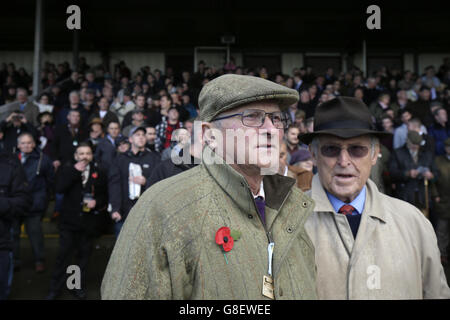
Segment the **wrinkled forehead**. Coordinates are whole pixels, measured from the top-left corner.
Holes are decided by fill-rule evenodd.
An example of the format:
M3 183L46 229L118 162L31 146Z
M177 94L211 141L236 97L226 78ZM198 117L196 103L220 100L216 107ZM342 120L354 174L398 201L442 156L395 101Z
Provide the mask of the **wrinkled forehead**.
M369 135L364 135L346 139L342 138L332 135L321 135L320 134L319 139L321 145L328 144L332 144L341 146L352 145L369 145L371 140L371 136Z

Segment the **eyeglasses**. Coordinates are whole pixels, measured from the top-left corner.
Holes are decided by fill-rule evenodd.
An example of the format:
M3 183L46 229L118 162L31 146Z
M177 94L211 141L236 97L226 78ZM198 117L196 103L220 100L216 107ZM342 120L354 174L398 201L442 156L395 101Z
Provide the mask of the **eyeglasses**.
M368 154L369 150L368 146L354 145L348 146L347 148L343 148L339 146L335 145L325 145L320 148L320 150L322 155L326 157L333 158L334 158L338 157L341 153L342 149L346 149L351 158L360 158L364 157Z
M270 117L269 118L277 129L282 129L288 126L289 122L288 118L283 116L282 112L276 112L268 113L262 110L252 109L248 109L240 113L225 116L214 119L211 121L216 121L233 117L237 116L241 116L241 120L243 125L249 127L261 127L264 123L266 116Z

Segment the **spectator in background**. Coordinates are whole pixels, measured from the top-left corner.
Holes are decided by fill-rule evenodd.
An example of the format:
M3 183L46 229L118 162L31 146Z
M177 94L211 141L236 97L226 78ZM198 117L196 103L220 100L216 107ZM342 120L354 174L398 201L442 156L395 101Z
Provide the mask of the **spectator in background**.
M300 141L299 139L300 129L294 125L290 125L287 130L285 135L285 139L288 149L288 153L292 156L293 153L299 149L299 145Z
M115 143L116 149L117 154L124 154L130 150L131 145L128 137L121 135L115 139Z
M403 90L407 91L411 90L415 82L413 78L413 75L411 71L407 70L406 72L405 70L402 80L399 81L398 86L401 90Z
M168 148L164 149L162 153L161 154L161 161L163 161L171 158L172 153L174 153L178 155L181 150L184 146L188 144L190 140L190 135L189 131L184 128L179 128L174 131L172 135L170 145Z
M116 149L115 140L121 136L120 130L120 126L119 122L115 121L110 121L107 127L107 132L106 136L101 139L98 143L96 149L94 153L94 159L106 169L108 169L116 155Z
M439 78L435 76L435 69L433 66L429 66L425 68L425 75L421 77L421 81L423 85L428 87L429 88L435 88L435 89L439 88L440 84L441 84Z
M369 106L377 99L380 93L380 89L377 86L376 78L370 77L367 79L367 83L364 89L364 97L363 99L366 105Z
M57 126L60 125L67 125L68 121L68 115L71 110L75 110L79 112L81 118L80 121L81 125L85 125L87 120L88 120L88 114L84 108L80 101L80 96L78 92L79 91L72 91L69 95L69 104L64 107L58 114L55 122Z
M433 121L433 117L430 110L430 100L431 94L429 88L425 86L421 86L419 93L419 99L416 101L411 103L409 107L413 116L419 118L423 123L427 127L431 125Z
M127 113L135 109L137 107L136 106L133 101L131 96L131 92L127 89L123 91L123 97L122 102L121 102L119 97L117 97L111 107L111 111L115 113L121 124L123 120Z
M37 118L39 113L39 109L33 102L28 100L28 94L25 88L18 88L16 96L17 102L11 105L10 111L18 111L22 112L28 123L34 126L38 126Z
M393 137L395 130L394 126L394 122L391 116L384 114L381 118L381 126L383 129L382 131L393 134L390 136L380 138L380 143L384 145L389 151L393 151Z
M97 118L101 119L101 121L104 127L108 126L109 122L113 121L118 122L119 120L116 114L113 112L109 110L109 102L107 98L102 96L99 100L98 105L98 110L93 112L90 117L88 121L91 122L93 118Z
M0 123L0 131L3 132L3 145L4 151L11 153L15 153L17 149L17 139L21 133L28 132L32 134L36 139L37 135L37 132L34 126L30 123L28 121L24 114L20 111L15 111L10 114L7 118Z
M160 162L160 158L158 154L150 151L145 148L146 142L146 131L144 127L136 127L130 133L129 141L131 146L129 151L122 154L118 154L112 163L109 173L108 185L109 199L112 209L111 217L115 222L115 233L117 237L129 212L140 196L145 190L147 179L149 179L153 170Z
M53 111L54 106L50 104L50 98L49 94L45 93L42 93L40 97L38 102L35 102L39 109L39 113L48 112L52 113Z
M393 108L390 105L390 95L387 93L383 93L378 96L377 101L377 102L372 103L369 108L370 111L375 120L375 123L379 131L382 127L381 124L381 118L384 113L388 110ZM394 116L397 110L393 110Z
M421 135L414 131L408 131L406 145L400 148L394 150L391 156L389 171L393 181L396 185L397 194L398 198L410 203L420 209L425 209L426 202L425 200L424 179L431 180L437 176L437 169L433 158L433 154L425 152L420 148L422 140Z
M448 116L447 111L443 108L438 108L433 112L434 118L434 122L429 128L429 134L434 138L435 144L435 154L439 156L440 155L444 155L446 154L445 150L444 143L450 136L450 126L448 122Z
M27 191L27 180L23 169L17 158L13 155L0 150L0 228L3 232L0 232L0 300L6 300L9 295L13 271L13 258L12 253L13 245L11 231L12 225L12 221L18 216L30 209L32 199Z
M102 121L98 118L93 118L91 122L89 123L88 127L88 131L89 135L87 141L91 143L93 153L95 154L96 148L98 144L104 136L103 128L104 128Z
M312 157L310 153L307 149L297 149L295 152L291 153L288 169L289 169L287 176L291 177L295 179L297 183L297 187L301 189L304 192L310 190L313 176L313 164Z
M157 138L155 144L155 149L159 152L169 147L171 142L172 134L175 130L180 128L184 125L179 119L179 113L176 107L171 107L168 111L166 116L163 117L161 123L156 126Z
M65 282L67 267L71 264L73 255L76 251L77 264L81 271L81 288L70 289L71 293L78 299L86 299L86 288L87 282L86 277L88 261L91 254L94 239L98 232L99 227L98 223L103 220L101 215L105 215L108 204L107 179L107 173L93 161L93 155L90 143L82 142L77 146L73 155L75 161L71 160L62 166L56 182L56 192L64 194L62 209L59 223L60 233L58 253L50 284L50 289L46 300L53 300L57 298Z
M53 122L53 117L52 113L48 112L44 112L39 114L39 118L38 119L39 125L37 129L38 133L39 147L47 156L52 157L52 146L55 132L55 128Z
M80 113L77 109L73 109L69 111L67 117L68 121L68 125L60 125L56 127L55 134L55 138L53 144L53 165L57 168L62 164L67 162L72 161L74 152L79 144L88 138L88 134L84 128L81 125L80 121L81 121Z
M130 124L122 130L122 134L126 136L129 136L132 129L139 127L143 127L147 125L144 119L145 119L144 110L138 108L132 111L132 120Z
M32 196L32 204L30 208L21 215L17 215L14 220L13 226L14 244L14 264L16 269L21 268L20 249L20 229L23 222L25 225L25 229L31 244L35 265L35 272L42 273L45 269L44 241L41 222L48 205L49 193L54 187L54 170L50 158L41 151L36 145L34 138L31 134L26 132L21 134L18 138L18 150L17 155L23 167L28 182L26 192Z
M433 155L434 154L435 146L435 142L432 136L430 136L427 132L427 130L423 125L420 119L416 118L411 118L408 122L407 127L409 132L410 131L414 131L418 133L422 138L421 145L420 143L420 148L425 152L429 153Z
M189 112L189 114L190 118L194 118L197 117L198 113L196 108L195 107L190 101L191 98L190 97L189 93L185 92L182 95L182 100L183 102L182 107Z
M146 139L146 148L150 150L150 151L157 152L155 148L155 144L157 136L156 132L156 128L152 127L154 126L147 125L146 127L145 125L146 133L145 135Z

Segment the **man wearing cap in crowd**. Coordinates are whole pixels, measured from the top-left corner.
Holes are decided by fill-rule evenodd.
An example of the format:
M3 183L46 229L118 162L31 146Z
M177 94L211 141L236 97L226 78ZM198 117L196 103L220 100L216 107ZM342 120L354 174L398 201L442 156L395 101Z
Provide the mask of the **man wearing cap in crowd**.
M149 179L154 169L160 162L160 158L159 154L146 149L146 139L145 135L146 131L144 127L135 127L130 132L129 140L131 147L127 152L118 154L112 162L108 172L109 178L109 186L108 190L111 207L111 217L115 222L115 233L117 237L128 214L131 209L145 190L147 179Z
M396 184L396 197L412 204L421 209L426 209L424 178L432 182L438 174L434 159L434 155L421 148L423 137L415 131L410 130L407 135L407 141L404 147L393 150L389 166L389 170L392 181ZM428 193L430 202L430 193Z
M371 168L377 161L379 150L378 138L390 133L374 131L370 113L364 103L356 98L338 97L319 106L315 112L314 132L299 136L301 140L308 143L318 172L313 178L311 191L307 192L315 202L314 212L306 223L306 229L314 245L317 271L317 291L319 299L401 299L450 298L450 292L440 260L436 239L432 225L417 208L406 202L385 195L379 192L376 186L369 178Z
M131 211L111 256L103 281L101 293L103 299L316 299L315 281L314 248L304 229L304 223L311 213L314 203L295 186L295 180L279 175L261 175L266 172L278 171L279 147L287 121L282 112L299 99L296 91L257 77L227 74L208 82L200 92L199 102L203 144L202 164L159 182L149 188ZM230 140L225 139L225 132L238 142L229 147ZM233 135L239 131L246 134L242 139ZM254 162L250 161L250 156L256 156Z

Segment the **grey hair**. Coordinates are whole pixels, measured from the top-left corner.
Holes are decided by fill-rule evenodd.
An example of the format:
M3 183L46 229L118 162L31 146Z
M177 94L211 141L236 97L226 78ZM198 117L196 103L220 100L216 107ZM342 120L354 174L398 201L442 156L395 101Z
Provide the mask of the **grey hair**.
M317 136L313 138L310 144L312 152L317 155L320 141L320 137L318 136ZM371 157L373 157L375 153L375 149L376 145L379 145L379 138L375 136L371 135L370 137L371 149Z

